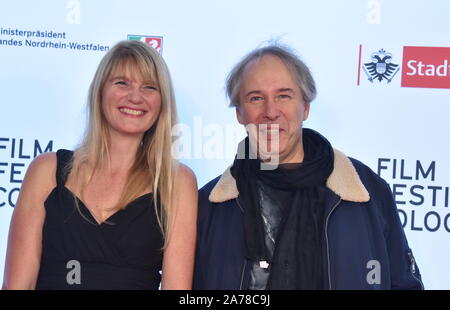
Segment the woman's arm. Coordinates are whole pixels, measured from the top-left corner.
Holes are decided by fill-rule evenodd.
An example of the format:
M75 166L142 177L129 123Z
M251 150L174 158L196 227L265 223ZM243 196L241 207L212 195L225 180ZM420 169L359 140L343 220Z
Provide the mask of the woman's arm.
M193 172L186 166L180 164L175 183L174 204L175 217L172 228L172 232L167 246L164 253L162 279L162 289L166 290L183 289L192 289L192 281L196 241L197 207L198 199L196 178Z
M8 245L6 257L3 289L34 289L36 284L40 265L42 245L42 231L45 215L44 202L51 191L55 187L56 157L55 153L45 153L35 158L29 166L21 187L20 193L12 216L8 240Z

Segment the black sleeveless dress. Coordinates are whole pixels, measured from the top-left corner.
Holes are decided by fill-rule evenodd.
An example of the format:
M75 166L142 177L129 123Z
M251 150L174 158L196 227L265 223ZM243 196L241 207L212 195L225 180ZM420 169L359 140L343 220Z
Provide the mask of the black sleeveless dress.
M46 199L45 204L46 215L43 230L42 253L40 269L35 289L158 289L161 277L163 237L159 227L153 202L153 194L149 193L139 197L129 204L125 209L117 211L102 224L98 224L88 209L65 185L68 173L66 166L72 160L73 152L66 150L57 150L57 159L56 186ZM80 208L76 208L75 199L77 199Z

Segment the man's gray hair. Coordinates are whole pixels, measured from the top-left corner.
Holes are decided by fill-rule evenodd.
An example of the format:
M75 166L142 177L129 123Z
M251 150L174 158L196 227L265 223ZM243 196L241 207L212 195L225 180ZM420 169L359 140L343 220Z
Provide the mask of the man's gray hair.
M309 69L301 59L292 51L288 47L276 44L272 44L267 46L255 49L248 54L235 66L227 77L226 86L226 91L230 101L230 106L234 107L239 106L239 95L242 83L242 77L245 69L248 64L255 59L258 59L266 55L271 55L279 58L288 68L294 76L302 93L305 103L310 103L315 99L317 92L315 82Z

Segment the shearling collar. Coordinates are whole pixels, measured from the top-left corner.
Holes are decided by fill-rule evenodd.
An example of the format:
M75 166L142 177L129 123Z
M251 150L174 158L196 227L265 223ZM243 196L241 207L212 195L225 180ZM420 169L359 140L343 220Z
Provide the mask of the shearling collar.
M370 197L368 192L361 181L355 168L348 157L343 153L336 149L334 149L334 167L332 172L326 182L326 186L342 199L347 201L358 202L369 202ZM230 166L222 175L218 182L210 193L209 200L215 203L220 203L237 198L239 194L235 180L230 171Z

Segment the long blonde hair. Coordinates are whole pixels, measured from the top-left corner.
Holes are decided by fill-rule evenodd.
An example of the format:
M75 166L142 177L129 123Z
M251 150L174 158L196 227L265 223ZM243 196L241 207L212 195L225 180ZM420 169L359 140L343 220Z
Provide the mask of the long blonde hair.
M102 90L110 76L118 67L131 65L140 72L143 78L156 83L159 87L161 98L161 108L160 113L155 122L144 135L133 164L129 172L128 179L116 208L123 209L148 187L152 187L154 206L160 227L163 233L166 247L170 229L170 224L173 218L172 198L174 187L174 179L177 167L177 163L174 159L171 152L172 139L171 130L177 121L175 98L170 74L165 62L158 52L143 42L135 41L121 41L111 48L100 62L89 89L88 104L88 118L86 131L83 140L74 153L74 157L71 168L71 174L74 179L81 181L81 194L92 177L92 173L85 178L81 179L80 167L87 166L93 172L100 164L108 159L110 150L109 129L102 108ZM162 208L157 207L160 203Z

